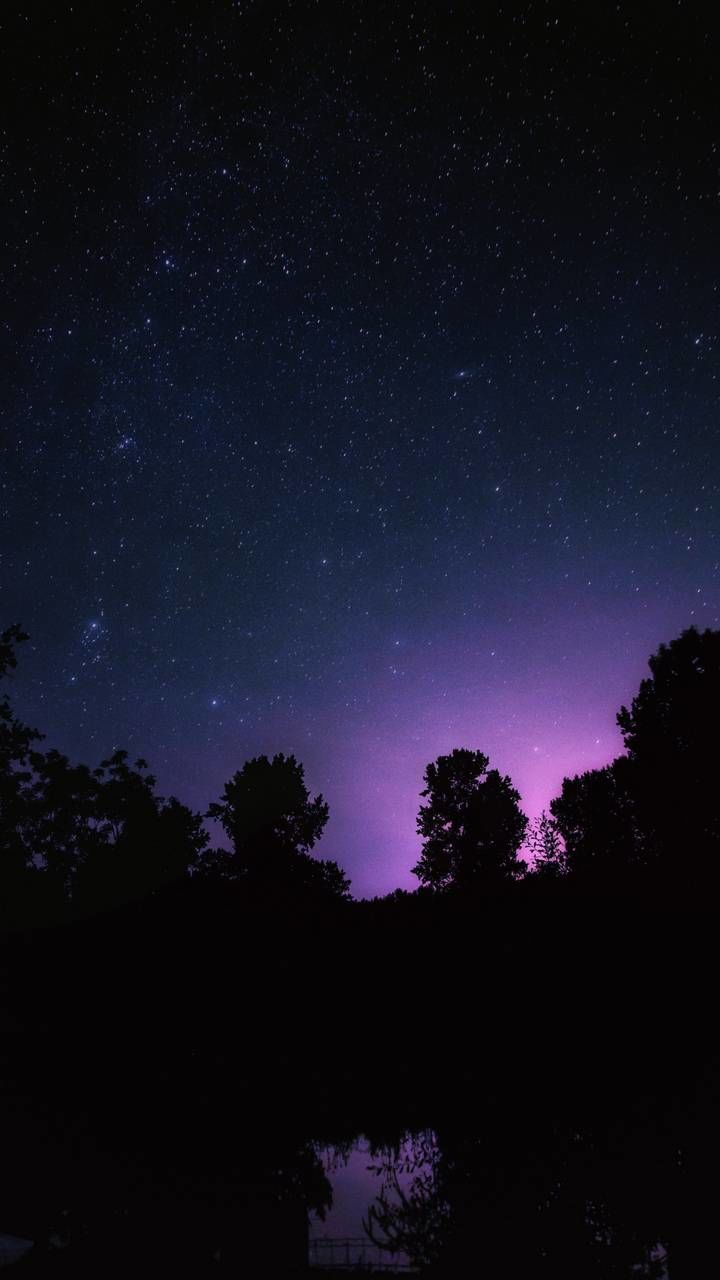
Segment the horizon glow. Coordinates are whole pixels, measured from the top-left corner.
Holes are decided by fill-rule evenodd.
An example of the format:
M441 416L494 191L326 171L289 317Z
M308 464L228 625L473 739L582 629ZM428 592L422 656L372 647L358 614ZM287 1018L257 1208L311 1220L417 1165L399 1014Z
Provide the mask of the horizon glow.
M172 4L91 13L78 22L5 20L8 91L3 312L7 376L0 470L2 628L18 620L31 635L9 690L16 712L72 758L94 764L118 745L148 759L162 790L203 811L248 757L293 752L330 805L330 823L315 852L344 866L358 897L414 885L415 825L426 764L459 745L479 749L515 784L530 817L547 807L566 776L609 762L622 749L614 715L636 692L650 655L689 626L720 625L720 462L716 239L715 80L703 14L678 9L660 29L624 9L547 21L545 11L395 6L382 23L348 23L345 6L230 6L209 0L192 28Z

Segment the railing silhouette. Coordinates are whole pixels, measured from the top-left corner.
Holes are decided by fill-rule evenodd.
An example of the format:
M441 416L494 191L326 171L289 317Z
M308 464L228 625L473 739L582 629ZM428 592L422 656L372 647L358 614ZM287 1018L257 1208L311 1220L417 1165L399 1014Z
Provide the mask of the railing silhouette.
M403 1255L389 1253L366 1237L318 1237L309 1239L308 1250L308 1263L311 1268L372 1272L411 1273L417 1270Z

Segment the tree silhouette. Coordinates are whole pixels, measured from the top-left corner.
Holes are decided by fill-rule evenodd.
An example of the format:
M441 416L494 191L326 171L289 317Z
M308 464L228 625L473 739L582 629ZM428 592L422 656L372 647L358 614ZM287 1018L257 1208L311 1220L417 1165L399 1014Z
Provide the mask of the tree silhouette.
M133 766L129 765L127 751L116 751L92 773L94 790L90 812L90 831L78 848L71 894L82 905L97 905L140 898L186 875L195 867L209 839L202 825L202 815L194 813L173 796L167 800L155 794L156 781L144 760L138 759Z
M525 847L530 856L530 874L548 879L556 879L567 874L567 858L561 835L556 821L544 810L541 815L530 824L525 838Z
M643 680L630 708L623 706L617 716L627 752L607 766L564 781L561 794L549 806L565 845L569 872L594 883L620 887L639 877L675 889L681 886L699 892L718 885L717 863L720 850L720 811L716 799L716 736L720 715L720 631L688 629L649 658L651 677Z
M419 810L417 830L424 840L421 856L413 871L423 884L437 890L456 888L466 889L476 885L497 885L514 880L522 873L523 865L517 855L528 823L519 806L520 797L509 778L488 767L489 758L480 751L456 748L450 755L442 756L427 766L424 777L426 785L421 795L429 799Z
M79 871L93 856L105 854L107 847L106 833L98 819L99 779L86 765L73 765L66 756L55 750L45 753L33 752L32 821L27 832L35 864L41 873L44 897L58 909L74 896Z
M439 1263L448 1226L448 1207L438 1189L439 1153L434 1135L430 1130L402 1137L403 1141L394 1147L373 1151L374 1158L381 1161L368 1167L382 1178L380 1191L363 1219L363 1229L370 1240L388 1254L405 1254L414 1267L431 1268ZM401 1185L400 1174L411 1175L410 1184L405 1188Z
M34 808L32 788L33 776L31 759L35 744L41 737L38 731L27 727L14 716L7 694L0 697L0 915L4 918L23 915L28 897L34 889L33 877L35 872L32 843L28 839L28 831L32 824ZM28 638L19 626L14 625L0 633L0 680L17 667L16 647Z
M639 824L651 858L655 860L661 873L676 881L679 867L684 861L683 879L695 877L698 886L717 880L717 856L720 851L720 807L717 802L717 736L720 719L720 631L688 629L649 658L651 677L643 680L630 708L623 706L617 716L633 771L633 782Z
M97 908L143 896L188 873L209 841L200 817L174 798L167 801L155 794L155 780L142 759L129 766L126 752L117 751L96 769L74 764L58 750L38 751L36 744L42 735L17 721L6 696L0 699L0 911L6 922L16 924L60 914L69 902L82 909ZM17 625L0 634L0 678L17 666L16 645L27 638Z
M315 859L308 854L321 835L329 816L328 806L321 794L312 799L304 781L304 769L294 756L278 753L271 760L264 755L251 759L226 783L221 800L210 805L207 816L220 822L233 845L230 853L217 849L203 859L201 872L222 878L238 880L274 891L284 886L305 894L344 898L348 896L349 882L336 862Z
M563 780L561 795L551 801L550 809L556 828L564 842L567 870L572 875L597 884L618 886L644 865L643 843L637 826L633 766L626 757L619 757L608 766Z
M94 771L83 765L73 765L63 754L53 750L45 754L32 753L31 812L25 829L46 900L57 907L65 901L87 910L140 898L189 873L209 840L200 815L194 814L174 797L166 800L155 793L155 780L142 759L130 767L125 751L117 751Z

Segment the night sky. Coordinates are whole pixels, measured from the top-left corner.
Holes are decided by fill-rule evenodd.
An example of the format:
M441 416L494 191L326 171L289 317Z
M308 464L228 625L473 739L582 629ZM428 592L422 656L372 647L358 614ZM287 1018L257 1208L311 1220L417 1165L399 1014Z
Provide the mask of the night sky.
M294 751L331 808L319 854L343 863L359 896L414 884L416 811L426 762L458 745L482 749L517 785L530 815L557 794L563 775L608 762L621 746L614 713L636 690L651 652L689 625L720 625L718 490L720 43L700 4L565 6L556 4L292 3L3 4L2 11L2 393L0 627L19 620L30 634L10 694L18 714L47 733L47 742L94 766L115 745L148 758L161 789L203 810L249 756Z

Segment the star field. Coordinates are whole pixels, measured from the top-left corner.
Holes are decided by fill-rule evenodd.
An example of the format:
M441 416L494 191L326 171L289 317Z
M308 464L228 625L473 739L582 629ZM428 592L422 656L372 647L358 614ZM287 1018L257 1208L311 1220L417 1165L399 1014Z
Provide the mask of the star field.
M359 895L410 884L418 843L413 829L425 763L457 745L477 747L514 780L530 813L547 805L565 775L608 761L620 748L614 713L635 691L650 652L688 625L718 626L718 213L718 32L698 6L659 4L649 17L626 5L588 14L566 6L287 3L6 6L0 18L3 54L2 338L6 368L0 477L3 626L18 619L31 634L12 692L18 711L74 757L94 762L116 744L148 758L163 788L203 810L242 761L262 751L294 751L331 807L321 853L344 864Z

